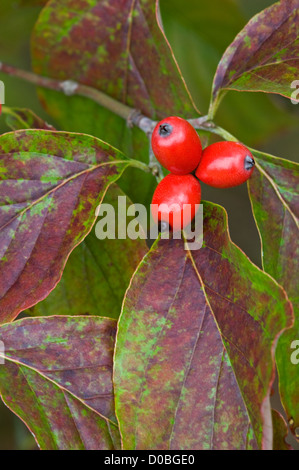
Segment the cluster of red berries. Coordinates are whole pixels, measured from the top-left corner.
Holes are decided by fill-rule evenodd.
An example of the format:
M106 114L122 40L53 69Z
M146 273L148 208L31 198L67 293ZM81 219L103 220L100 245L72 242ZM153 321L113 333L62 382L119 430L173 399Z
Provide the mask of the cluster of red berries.
M227 188L242 184L251 176L255 163L252 155L246 147L240 143L223 141L209 145L202 152L202 145L199 137L193 126L187 121L179 117L168 117L157 124L152 135L152 149L159 163L170 172L158 185L154 193L152 201L152 214L156 224L167 223L173 231L180 230L190 224L201 201L201 190L200 181L217 188ZM189 212L184 214L184 207L189 204Z

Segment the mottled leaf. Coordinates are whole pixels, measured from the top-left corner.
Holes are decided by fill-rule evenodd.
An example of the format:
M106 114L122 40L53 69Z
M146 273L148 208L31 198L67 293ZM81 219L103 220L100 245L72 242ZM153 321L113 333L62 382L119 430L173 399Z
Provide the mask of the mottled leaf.
M94 228L81 244L72 252L64 270L61 280L56 287L45 300L39 303L30 310L30 315L75 315L82 314L99 315L116 318L119 316L124 295L132 275L140 261L147 251L147 246L144 239L134 240L128 239L110 239L100 240L96 237ZM115 209L116 221L115 229L116 237L118 236L118 228L122 231L127 229L125 218L118 221L118 197L125 198L124 193L113 183L106 194L102 204L109 204ZM126 197L126 209L132 204Z
M140 110L150 117L163 116L172 108L183 114L190 112L191 105L190 99L164 36L157 23L156 16L158 2L150 1L114 0L107 2L99 0L82 0L78 4L77 0L51 0L42 12L33 32L32 49L34 71L60 79L70 78L103 91L116 99Z
M90 136L57 132L29 130L6 134L0 137L0 267L0 319L2 323L14 319L20 311L32 306L47 296L58 282L70 252L81 242L90 231L95 220L95 209L101 201L109 185L117 179L125 168L130 165L130 161L112 147Z
M270 277L251 263L241 250L232 243L229 237L225 212L221 207L210 203L204 203L204 244L200 250L186 251L181 240L164 240L156 243L140 265L128 290L119 322L116 345L114 375L116 410L125 449L232 449L271 448L272 441L271 412L269 402L269 396L274 377L274 349L278 335L292 323L292 311L284 292Z
M15 131L18 130L30 129L34 129L55 130L53 126L49 124L35 114L32 110L28 109L16 108L12 108L4 107L2 110L4 115L6 115L6 123L9 128Z
M115 0L107 2L100 0L84 0L79 3L75 0L52 0L42 12L33 32L32 43L32 64L35 72L58 79L73 79L103 91L107 94L142 111L150 117L157 118L171 114L177 114L191 117L194 113L194 107L173 57L172 52L157 21L155 1L150 0ZM149 147L148 140L143 132L135 128L129 129L125 121L87 98L79 97L66 97L61 93L48 90L39 90L39 96L43 105L61 128L78 132L85 132L105 140L124 152L129 157L136 158L144 162L148 161ZM120 185L124 192L134 201L149 206L155 185L155 179L149 174L139 174L132 167L123 177ZM137 177L140 184L135 184Z
M4 363L0 368L0 392L3 400L9 408L21 418L32 432L41 448L49 450L100 449L98 450L119 448L119 432L115 421L112 379L112 363L116 323L111 319L95 317L50 317L52 318L24 319L0 327L0 338L4 345Z
M214 0L210 2L203 0L188 0L188 9L182 0L160 1L163 24L165 31L193 98L201 109L207 109L209 105L211 86L216 69L223 52L247 22L244 13L244 4L230 0ZM277 106L271 95L263 93L228 93L217 112L217 124L233 133L240 140L253 147L259 146L261 142L279 135L287 139L286 135L281 133L282 128L287 130L294 125L294 113L287 112L288 108ZM250 1L254 12L260 8L259 2L253 5ZM206 193L205 198L209 200L213 196ZM222 204L221 198L216 201Z
M299 338L299 278L298 267L299 245L299 164L259 152L253 151L257 161L257 167L249 181L249 191L254 215L262 243L262 257L264 270L276 279L285 289L294 306L295 316L295 326L283 334L279 341L276 356L280 381L280 390L284 407L287 413L288 419L292 421L291 428L293 432L299 425L298 389L299 383L298 366L291 361L292 350L290 345Z
M290 0L276 3L254 16L226 50L218 66L213 85L213 99L215 100L221 90L233 89L240 91L259 91L280 94L289 98L295 90L291 88L291 83L298 78L299 42L298 34L299 18L299 0Z
M257 163L256 168L249 181L249 192L256 221L260 234L262 243L263 265L264 269L272 275L278 282L284 286L293 302L299 305L299 278L296 274L297 266L297 258L299 254L298 234L299 224L299 164L257 151L253 151Z
M33 32L32 43L32 64L35 72L58 79L73 79L102 91L109 95L138 109L154 119L173 114L192 117L194 113L194 107L173 57L172 52L157 21L156 12L158 6L154 0L114 0L107 2L100 0L52 0L42 12ZM39 96L43 105L61 128L91 134L105 140L124 152L127 156L148 162L149 147L148 140L143 132L136 128L129 129L125 121L109 111L90 100L82 97L65 97L62 93L46 90L39 90ZM150 174L139 174L132 168L123 176L120 186L133 202L149 205L154 189L155 181ZM140 184L135 184L137 176Z

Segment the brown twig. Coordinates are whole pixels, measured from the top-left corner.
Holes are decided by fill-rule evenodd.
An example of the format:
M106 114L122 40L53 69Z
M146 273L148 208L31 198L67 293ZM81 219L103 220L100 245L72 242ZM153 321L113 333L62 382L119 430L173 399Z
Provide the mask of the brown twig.
M72 80L66 80L62 81L41 76L32 72L23 70L7 64L0 62L0 72L4 73L11 76L19 78L40 87L62 92L67 96L79 95L89 98L124 119L130 124L138 125L143 131L144 123L146 123L145 129L146 133L153 124L152 120L144 116L138 111L94 88L84 85Z
M41 76L32 72L23 70L13 66L0 62L0 72L4 73L11 76L19 78L40 87L53 90L64 93L67 97L76 95L86 97L90 99L124 119L130 127L135 126L142 130L150 140L154 128L157 123L143 114L138 110L127 105L115 99L96 89L86 85L81 84L73 80L59 80ZM211 132L217 133L218 128L210 121L208 120L208 116L204 116L188 120L197 129L208 130ZM163 177L163 173L160 165L154 156L150 148L150 154L149 167L159 182Z

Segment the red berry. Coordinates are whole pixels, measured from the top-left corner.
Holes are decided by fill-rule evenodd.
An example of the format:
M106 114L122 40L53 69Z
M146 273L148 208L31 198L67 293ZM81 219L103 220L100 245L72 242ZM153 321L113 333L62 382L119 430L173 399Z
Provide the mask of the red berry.
M169 117L157 123L152 135L152 149L157 159L161 164L165 168L174 174L181 175L190 173L196 169L200 161L202 153L202 147L200 139L196 131L189 122L179 117Z
M175 232L189 225L195 215L198 208L194 205L200 204L201 198L201 189L200 184L194 176L190 175L177 175L169 174L159 183L154 193L151 207L153 218L156 223L166 222L169 223L171 229ZM189 207L183 206L187 204L190 205ZM166 206L161 207L161 203Z
M222 188L226 188L236 186L241 184L248 180L252 173L254 168L255 162L251 153L245 146L239 143L233 142L221 141L210 145L204 149L201 161L195 173L196 177L201 181L213 187Z
M0 102L0 116L2 112L2 104Z

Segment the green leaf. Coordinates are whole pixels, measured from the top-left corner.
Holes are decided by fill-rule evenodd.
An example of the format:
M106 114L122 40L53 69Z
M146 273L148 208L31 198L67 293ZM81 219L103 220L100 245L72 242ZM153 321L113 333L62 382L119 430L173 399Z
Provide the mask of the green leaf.
M263 268L267 272L283 286L293 304L295 315L295 322L294 327L283 334L279 341L276 356L280 381L279 382L281 396L293 433L299 425L298 390L299 383L298 366L291 361L292 349L290 345L299 338L299 283L298 272L299 238L298 234L299 222L299 165L295 163L260 152L253 151L257 162L257 167L249 181L249 193L256 222L260 234L262 245Z
M186 251L181 240L164 240L156 243L140 265L128 289L118 327L115 356L114 375L116 409L124 449L233 449L272 448L271 412L269 398L274 376L274 350L277 338L285 328L290 326L292 321L292 311L283 289L266 274L251 263L241 250L232 243L229 236L226 215L222 207L209 203L204 203L204 244L200 250Z
M95 230L93 230L73 252L67 263L60 281L56 287L47 298L30 309L30 314L35 316L52 315L77 315L85 313L115 318L119 316L124 295L136 267L147 251L147 246L145 240L117 239L111 239L99 240L95 234ZM125 197L124 193L113 183L109 188L103 201L104 204L109 204L114 208L116 216L116 224L115 231L117 237L118 229L118 197ZM126 220L120 220L120 230L126 230ZM126 210L132 204L126 197Z
M225 52L218 66L213 85L213 93L214 107L221 90L231 89L241 91L260 91L270 93L276 93L291 98L293 91L291 84L297 77L298 70L299 48L298 38L299 10L298 0L290 0L286 2L278 2L254 16L239 34Z
M113 388L111 375L116 324L112 319L94 317L52 317L48 318L24 319L0 327L0 338L4 345L4 352L1 356L2 363L0 369L0 391L2 399L9 408L23 420L33 434L41 449L52 450L105 450L112 450L120 446L118 429L114 412Z
M109 185L117 180L126 167L139 163L127 159L118 151L104 142L86 135L57 132L29 130L6 134L0 137L0 268L0 322L6 322L12 320L23 310L32 306L47 296L58 282L70 253L89 233L95 220L95 210L102 200Z

